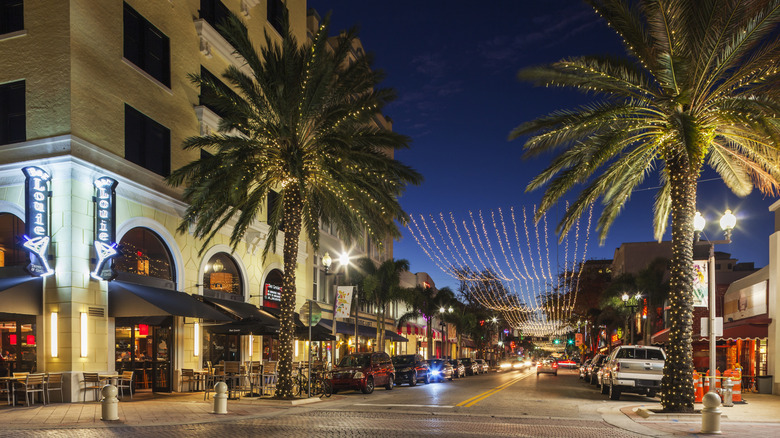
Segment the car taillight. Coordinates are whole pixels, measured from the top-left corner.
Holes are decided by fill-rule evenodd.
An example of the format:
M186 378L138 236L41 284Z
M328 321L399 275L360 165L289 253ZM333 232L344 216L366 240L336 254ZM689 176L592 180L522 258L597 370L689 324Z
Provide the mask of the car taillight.
M557 368L558 366L557 362L556 364L555 362L552 366L553 368Z
M537 368L540 368L542 366L541 363L538 363L537 366Z

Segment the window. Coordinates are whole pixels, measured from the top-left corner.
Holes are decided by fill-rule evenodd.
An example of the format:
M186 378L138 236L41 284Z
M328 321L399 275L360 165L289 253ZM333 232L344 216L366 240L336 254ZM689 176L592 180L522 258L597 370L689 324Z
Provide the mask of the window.
M207 107L217 115L222 118L225 118L224 111L219 110L214 103L213 100L216 96L215 91L208 87L201 87L201 92L199 96L199 104ZM222 86L223 93L226 93L231 96L235 96L235 93L215 75L208 70L201 66L201 77L214 83Z
M204 288L212 292L217 291L240 296L243 302L243 289L242 282L238 267L234 259L229 255L225 253L217 253L208 260L202 280ZM217 298L223 298L217 295L211 294L210 296ZM206 290L204 290L204 295L206 295Z
M25 101L25 81L14 82L0 85L0 144L7 144L14 143L26 140L26 124Z
M0 34L9 33L19 31L24 29L23 0L0 0Z
M124 8L124 57L167 87L170 87L169 38L137 12L125 3Z
M21 247L17 242L20 242L25 232L25 225L23 221L11 213L0 213L0 267L19 266L25 267L29 262L29 256Z
M222 34L222 33L218 26L229 17L230 13L229 9L219 0L201 0L199 13L200 17L210 24L213 28Z
M125 272L143 276L158 278L175 282L172 259L167 247L160 237L150 230L139 227L130 230L122 237L118 245L122 254L115 259L115 269L120 272Z
M268 0L267 11L267 21L281 34L283 30L283 23L285 18L284 16L285 6L281 0Z
M170 172L170 130L139 112L130 106L125 104L125 158L130 161L167 178Z

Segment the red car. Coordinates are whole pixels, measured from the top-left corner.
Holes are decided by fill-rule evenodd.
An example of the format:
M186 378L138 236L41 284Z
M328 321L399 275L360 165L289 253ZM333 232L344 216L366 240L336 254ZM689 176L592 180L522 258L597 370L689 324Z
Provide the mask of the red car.
M379 352L373 353L353 353L343 357L337 367L333 368L330 380L335 394L339 389L359 389L365 394L371 394L376 386L384 386L388 391L393 389L395 374L395 369L388 354Z

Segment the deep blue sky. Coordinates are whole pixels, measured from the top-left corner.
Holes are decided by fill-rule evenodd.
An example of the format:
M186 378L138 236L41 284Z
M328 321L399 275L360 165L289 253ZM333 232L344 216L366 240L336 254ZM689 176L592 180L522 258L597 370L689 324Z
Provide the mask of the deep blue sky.
M542 192L525 193L525 185L549 162L549 155L533 160L521 160L522 140L506 141L510 131L519 124L549 112L587 102L589 98L574 91L534 87L516 80L516 73L522 67L554 61L567 57L591 54L624 54L619 39L586 4L573 0L470 2L460 0L446 1L311 0L307 3L323 16L332 11L331 34L357 24L365 50L375 56L374 66L387 72L383 85L396 89L399 98L384 110L394 123L393 129L412 138L412 148L396 153L396 158L416 168L426 177L422 186L409 188L401 202L407 212L416 216L451 212L460 218L472 212L524 207L533 208ZM727 207L735 211L739 221L731 245L717 247L744 262L755 262L757 268L768 264L768 236L772 233L773 218L768 208L775 200L756 192L745 199L736 198L711 171L703 173L699 188L698 207L710 221L707 230L712 240L722 238L715 221ZM653 241L652 206L658 179L654 174L632 198L611 228L605 244L600 246L592 233L587 258L611 258L621 242ZM412 272L428 272L439 287L457 285L432 263L405 229L403 239L395 244L394 257L409 259ZM550 223L558 223L562 207L551 210Z

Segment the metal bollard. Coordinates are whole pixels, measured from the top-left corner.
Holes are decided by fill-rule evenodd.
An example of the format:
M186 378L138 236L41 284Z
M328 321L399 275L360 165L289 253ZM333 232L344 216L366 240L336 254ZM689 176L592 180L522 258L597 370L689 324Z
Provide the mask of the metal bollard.
M733 400L733 383L730 377L723 380L723 407L734 407Z
M720 434L721 432L720 428L721 412L718 408L720 404L720 398L716 392L709 392L704 395L703 400L704 407L702 410L702 424L701 433L708 434Z
M217 382L214 387L214 391L215 393L213 397L214 401L214 407L211 413L216 414L227 414L227 397L228 399L227 390L227 384L224 382Z
M101 402L102 408L102 413L101 420L106 421L115 421L119 420L118 411L118 402L117 395L118 391L115 386L110 384L105 386L100 390L103 397Z

